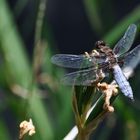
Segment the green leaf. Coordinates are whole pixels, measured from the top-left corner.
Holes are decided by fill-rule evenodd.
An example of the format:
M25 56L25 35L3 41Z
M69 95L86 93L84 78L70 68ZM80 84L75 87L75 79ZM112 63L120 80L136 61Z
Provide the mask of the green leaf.
M0 22L1 20L0 27L0 37L1 49L3 52L5 60L6 66L7 75L7 79L9 83L15 83L23 86L27 88L29 84L31 81L31 69L28 62L26 52L25 54L24 46L20 37L18 33L15 25L9 10L6 4L6 1L2 0L0 2Z
M11 138L8 131L9 131L8 128L2 119L1 118L0 125L0 131L1 129L0 134L0 139L3 140L11 140Z

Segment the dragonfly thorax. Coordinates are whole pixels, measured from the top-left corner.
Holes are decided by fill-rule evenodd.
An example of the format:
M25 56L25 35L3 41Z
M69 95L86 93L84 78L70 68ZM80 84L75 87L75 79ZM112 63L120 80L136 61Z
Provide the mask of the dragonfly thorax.
M99 50L100 57L101 56L105 55L104 56L106 57L105 62L107 62L109 66L109 69L113 69L111 68L118 63L118 60L115 54L112 49L111 49L102 41L97 41L96 46Z

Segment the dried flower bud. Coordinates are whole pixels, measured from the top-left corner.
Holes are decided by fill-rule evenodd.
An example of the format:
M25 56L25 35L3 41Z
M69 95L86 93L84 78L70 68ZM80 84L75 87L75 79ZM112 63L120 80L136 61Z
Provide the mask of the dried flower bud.
M110 112L114 112L114 108L110 105L110 101L111 97L116 95L118 92L117 86L118 87L116 84L108 84L104 82L105 83L98 83L97 86L99 89L100 90L104 93L105 97L105 102L103 107L104 109L109 111Z
M19 128L20 126L20 130L19 139L22 139L25 134L28 133L29 133L29 136L32 136L35 132L35 128L33 124L32 119L30 119L28 123L28 121L25 121L21 122Z

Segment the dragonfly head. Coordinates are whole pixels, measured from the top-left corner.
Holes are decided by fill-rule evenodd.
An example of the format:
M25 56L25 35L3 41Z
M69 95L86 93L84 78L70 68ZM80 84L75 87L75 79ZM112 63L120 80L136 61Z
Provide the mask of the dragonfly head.
M101 41L97 41L95 44L95 46L98 50L99 49L104 46L106 46L106 43L105 42L100 40Z

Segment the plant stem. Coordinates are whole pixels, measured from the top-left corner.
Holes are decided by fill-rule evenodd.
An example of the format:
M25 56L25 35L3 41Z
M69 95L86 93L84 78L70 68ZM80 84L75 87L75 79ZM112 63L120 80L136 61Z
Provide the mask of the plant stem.
M80 129L79 128L78 136L78 140L89 140L89 135L84 128Z
M41 41L41 35L43 23L44 15L45 17L46 4L46 0L40 0L38 12L37 17L35 32L35 38L34 45L35 49L34 47L33 62L33 68L35 76L34 78L36 79L37 74L40 68L42 61L42 56L44 49L44 48Z

